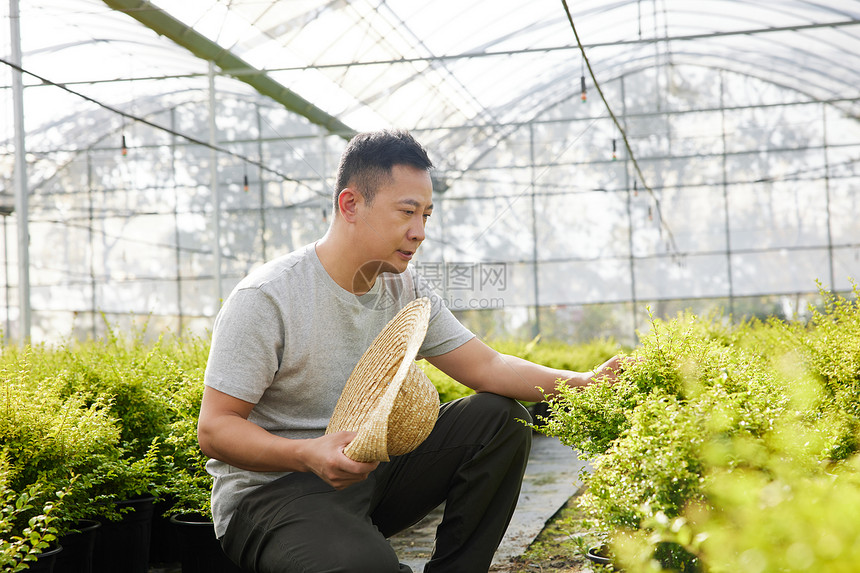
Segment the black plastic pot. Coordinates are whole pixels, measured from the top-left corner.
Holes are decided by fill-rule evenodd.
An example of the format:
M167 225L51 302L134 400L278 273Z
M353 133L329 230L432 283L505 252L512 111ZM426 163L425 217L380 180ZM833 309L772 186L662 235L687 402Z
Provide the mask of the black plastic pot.
M155 502L152 522L150 548L150 565L179 562L180 558L180 549L174 525L170 522L170 517L164 515L176 502L172 499L160 499Z
M611 568L614 570L608 549L608 547L604 545L599 545L601 546L590 547L586 553L586 558L593 563L603 565Z
M101 527L101 523L94 520L80 520L76 525L77 532L61 536L58 541L63 548L62 552L57 556L53 573L93 573L93 553L98 529Z
M55 544L50 547L39 555L37 561L29 563L29 567L28 571L32 573L53 573L57 556L64 550L61 544Z
M147 573L149 568L150 540L154 497L148 496L123 501L116 504L121 508L132 508L120 521L101 521L102 526L99 528L94 550L93 573Z
M215 535L214 526L212 522L198 514L182 514L171 517L171 521L177 532L177 537L181 548L180 553L182 573L241 573L241 569L230 560L223 551L219 542Z
M697 558L689 553L680 545L668 542L657 543L653 557L658 560L663 568L682 573L701 573L701 567ZM589 548L586 554L586 558L594 563L610 567L617 572L621 570L613 566L610 554L606 545Z

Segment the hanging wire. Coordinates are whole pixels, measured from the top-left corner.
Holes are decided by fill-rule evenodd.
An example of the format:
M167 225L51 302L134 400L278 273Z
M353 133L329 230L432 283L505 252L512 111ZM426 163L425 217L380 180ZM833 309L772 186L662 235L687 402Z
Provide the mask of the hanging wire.
M572 16L566 0L561 0L576 41L595 88L600 96L623 141L629 157L640 180L654 202L654 208L662 229L668 237L668 244L669 250L679 253L673 234L666 224L662 215L660 201L653 190L648 184L631 147L626 133L610 106L594 73L590 62L587 57L585 50L574 24ZM613 148L615 143L613 139Z

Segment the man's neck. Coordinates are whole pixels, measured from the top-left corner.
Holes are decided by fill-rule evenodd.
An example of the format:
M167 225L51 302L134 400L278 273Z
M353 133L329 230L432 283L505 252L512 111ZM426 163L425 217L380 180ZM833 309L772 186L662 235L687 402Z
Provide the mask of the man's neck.
M369 265L362 261L350 256L352 249L330 231L315 244L315 249L324 269L335 282L343 289L354 294L359 295L367 293L373 286L377 277L382 270L376 265Z

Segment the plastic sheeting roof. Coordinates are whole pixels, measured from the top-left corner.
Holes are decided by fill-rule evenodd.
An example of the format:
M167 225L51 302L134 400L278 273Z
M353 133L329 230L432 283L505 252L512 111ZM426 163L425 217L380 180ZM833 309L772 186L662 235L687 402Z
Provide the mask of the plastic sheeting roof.
M254 67L244 73L262 72L357 131L391 124L414 129L464 125L528 122L553 105L580 94L580 76L589 74L561 0L435 0L429 3L406 0L200 0L166 1L28 0L21 5L23 68L51 81L71 86L106 103L124 102L151 93L205 87L207 63L132 18L150 11L162 11ZM796 91L799 98L816 100L849 99L852 115L858 115L857 95L860 84L860 2L854 0L822 1L658 0L570 1L572 19L598 82L605 82L644 68L691 63L710 70L728 70ZM127 5L126 14L107 5Z

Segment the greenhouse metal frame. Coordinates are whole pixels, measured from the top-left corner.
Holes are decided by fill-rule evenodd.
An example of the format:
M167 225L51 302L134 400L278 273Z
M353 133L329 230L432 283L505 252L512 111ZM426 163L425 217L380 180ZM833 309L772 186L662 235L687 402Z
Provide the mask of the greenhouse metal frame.
M606 336L631 343L652 318L680 312L720 313L729 321L751 316L801 317L822 290L851 291L860 271L860 2L669 0L472 2L200 0L176 3L135 0L10 1L3 9L1 102L0 207L3 225L2 328L5 339L47 341L101 335L113 328L133 325L149 332L207 332L224 297L251 268L319 238L330 223L334 172L346 141L359 130L407 128L424 144L434 162L434 212L416 264L451 309L480 336L580 340Z

